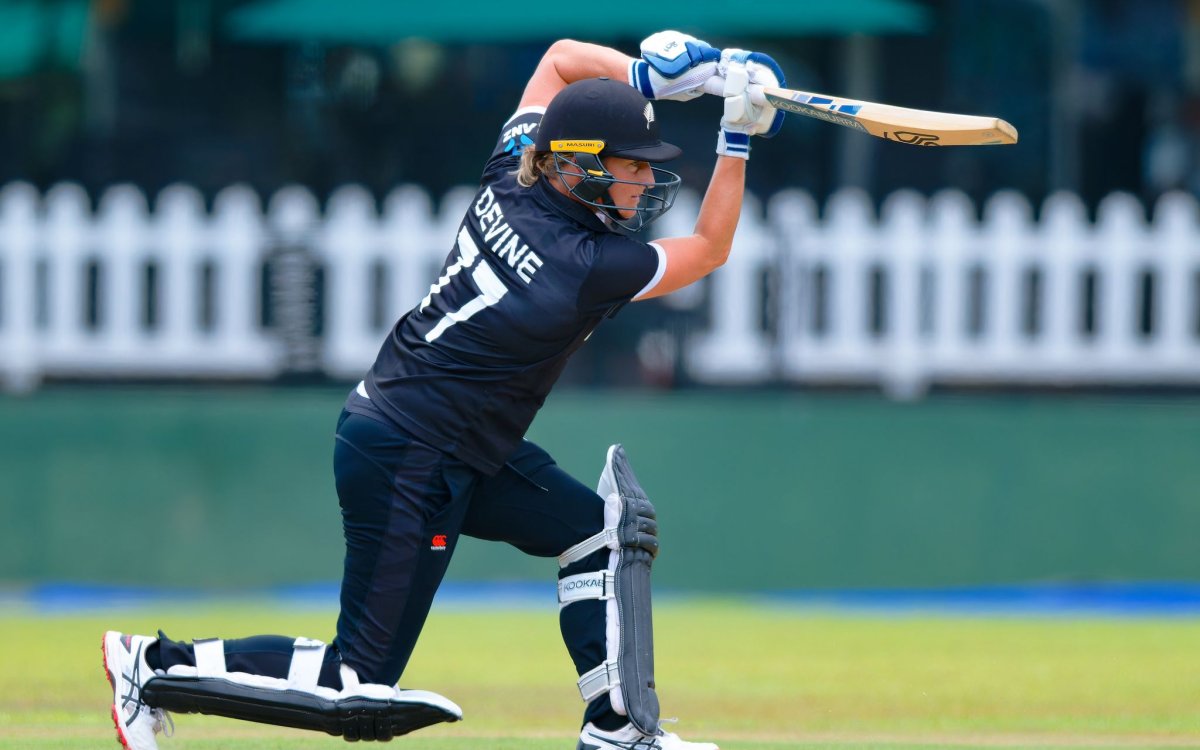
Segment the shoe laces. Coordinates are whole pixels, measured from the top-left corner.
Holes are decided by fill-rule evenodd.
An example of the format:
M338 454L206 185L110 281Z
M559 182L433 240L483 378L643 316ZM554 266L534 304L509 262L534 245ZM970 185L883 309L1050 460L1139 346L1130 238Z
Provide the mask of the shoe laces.
M166 710L161 708L152 708L146 706L154 720L153 730L156 734L160 732L167 738L173 737L175 730L175 726L172 715Z

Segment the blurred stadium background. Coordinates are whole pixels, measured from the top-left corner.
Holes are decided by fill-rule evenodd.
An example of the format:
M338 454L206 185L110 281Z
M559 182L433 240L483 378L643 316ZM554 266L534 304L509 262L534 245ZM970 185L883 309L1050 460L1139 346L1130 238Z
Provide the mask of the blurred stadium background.
M576 357L530 434L586 483L593 480L608 442L623 441L666 521L657 580L664 590L729 594L768 592L824 604L1075 608L1087 612L1200 613L1200 118L1200 4L1194 0L762 0L738 9L706 0L600 13L540 1L401 4L384 0L0 0L0 508L5 519L0 571L4 600L50 608L144 601L145 592L305 591L331 604L342 542L330 468L333 425L345 392L362 376L391 322L423 294L446 253L477 174L544 48L564 36L635 50L646 33L676 27L718 45L766 50L782 64L791 87L913 107L1003 116L1021 131L1017 147L942 150L901 146L793 115L775 140L755 144L745 213L730 263L705 283L622 311ZM689 231L711 163L718 102L662 103L663 134L686 149L677 166L691 189L656 229L663 234ZM492 545L464 544L450 570L455 592L553 596L553 565Z
M660 675L677 712L734 749L861 747L940 736L935 746L1194 746L1200 742L1195 659L1200 588L1200 4L1194 0L771 0L574 8L543 1L411 3L379 0L0 0L0 662L0 746L89 749L107 734L93 646L99 630L172 628L173 636L246 635L260 628L328 638L343 547L329 458L336 415L394 319L422 296L447 251L476 175L545 47L568 35L634 52L643 35L668 27L775 56L793 87L928 109L1003 116L1022 134L1011 148L920 150L792 116L774 142L756 143L748 201L730 264L696 287L623 310L580 351L530 433L576 476L592 482L608 442L623 442L665 521L655 590L700 596L700 605L662 599ZM479 541L461 545L408 679L462 698L476 724L430 736L436 748L551 748L567 737L578 705L553 632L554 564ZM688 232L711 165L718 101L660 105L665 136L684 147L685 192L657 232ZM175 746L277 746L285 735L219 721ZM504 665L480 682L479 659ZM327 746L292 734L287 746Z

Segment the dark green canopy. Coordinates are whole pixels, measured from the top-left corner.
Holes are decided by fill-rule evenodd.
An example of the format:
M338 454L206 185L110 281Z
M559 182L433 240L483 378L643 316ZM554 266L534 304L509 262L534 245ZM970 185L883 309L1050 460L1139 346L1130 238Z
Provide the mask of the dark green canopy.
M620 1L597 5L527 0L523 2L498 2L494 0L445 0L441 2L412 2L405 0L259 0L229 13L225 29L235 39L266 41L308 40L335 43L388 44L411 36L439 41L494 42L539 40L572 36L591 40L638 37L660 29L674 29L714 38L735 35L778 36L913 33L925 33L931 24L929 10L910 0L754 0L733 5L727 0L698 0L631 4L633 10Z
M19 76L45 64L74 69L80 67L88 15L88 0L58 0L51 2L40 0L0 0L0 78Z

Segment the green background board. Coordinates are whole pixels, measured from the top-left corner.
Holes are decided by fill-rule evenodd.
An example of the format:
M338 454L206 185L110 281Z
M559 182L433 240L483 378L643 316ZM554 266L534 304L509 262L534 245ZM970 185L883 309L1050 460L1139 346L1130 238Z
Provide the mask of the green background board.
M661 518L663 552L656 564L656 584L677 589L736 590L959 586L1042 581L1200 581L1195 532L1200 526L1200 399L1189 397L938 396L916 403L894 403L872 395L723 392L648 393L573 391L552 396L529 434L586 484L596 482L608 443L622 441ZM0 511L3 515L0 582L62 581L229 588L337 580L343 541L331 470L332 434L345 390L56 388L0 403ZM459 580L553 580L557 566L500 545L467 540L459 546L449 577Z
M540 40L574 37L590 40L620 38L639 39L658 29L677 29L707 38L719 29L721 34L755 34L773 36L848 34L925 33L932 25L930 10L911 0L841 0L837 3L796 2L792 0L759 0L753 13L731 13L727 4L718 0L690 0L685 14L671 4L643 5L636 14L596 12L589 8L566 8L547 0L526 0L515 13L511 5L479 0L423 4L418 12L390 0L356 0L351 10L324 0L263 0L235 9L226 19L225 28L235 39L268 42L320 40L329 43L369 43L389 45L399 40L414 37L458 43L476 41Z

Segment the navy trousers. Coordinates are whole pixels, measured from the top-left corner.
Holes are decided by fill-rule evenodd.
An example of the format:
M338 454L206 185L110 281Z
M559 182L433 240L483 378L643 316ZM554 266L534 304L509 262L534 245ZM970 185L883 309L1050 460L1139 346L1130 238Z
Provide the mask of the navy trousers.
M346 551L336 636L327 653L320 684L339 689L338 661L350 665L364 682L395 684L403 674L435 596L461 535L511 544L529 555L552 558L603 528L603 501L596 493L564 472L543 449L526 440L497 474L488 477L460 461L417 440L387 421L344 411L338 422L334 458L335 481L342 512ZM605 603L599 600L583 600L560 610L560 631L579 675L605 660ZM260 636L226 642L227 669L285 678L290 660L293 639L280 636ZM604 695L589 703L583 720L611 730L625 724ZM163 638L150 666L193 663L191 646ZM560 578L607 567L608 550L601 550L559 572Z

